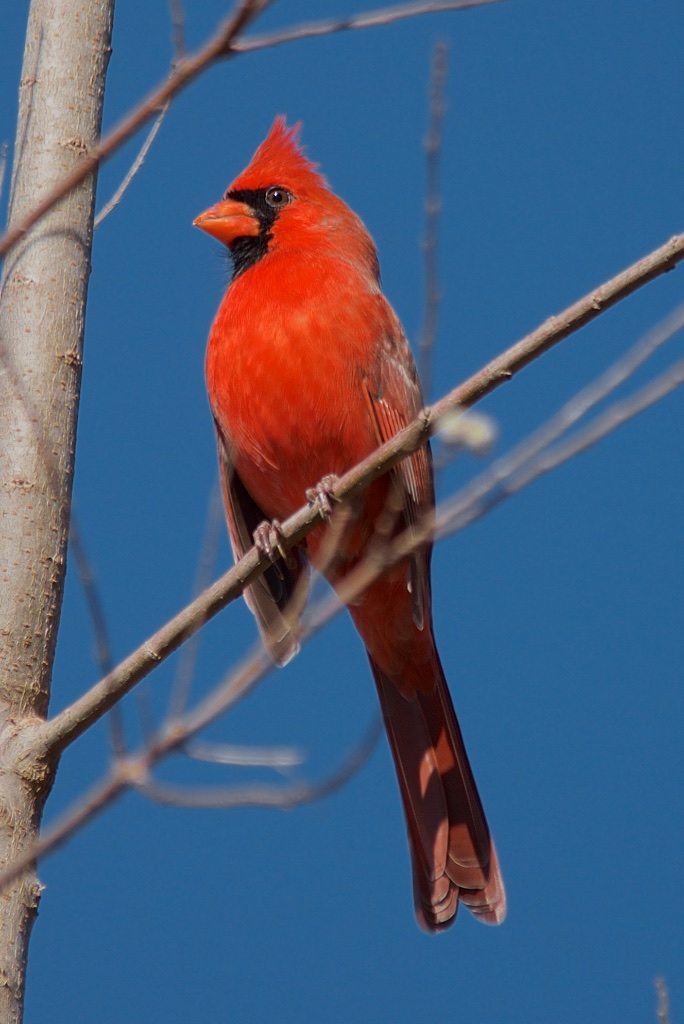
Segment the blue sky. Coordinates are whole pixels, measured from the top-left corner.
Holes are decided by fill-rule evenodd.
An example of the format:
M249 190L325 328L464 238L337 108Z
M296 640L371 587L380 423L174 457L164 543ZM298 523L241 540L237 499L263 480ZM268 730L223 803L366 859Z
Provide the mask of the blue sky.
M40 868L46 888L31 945L26 1020L284 1021L467 1021L471 1024L655 1020L654 975L665 975L676 1020L684 1003L682 873L682 666L684 662L681 445L684 405L677 393L589 452L436 548L434 563L436 632L506 878L510 915L501 929L484 929L463 912L448 934L426 937L414 925L408 860L396 783L384 741L362 772L337 796L287 814L262 809L214 812L157 807L132 794L89 826ZM442 165L441 312L433 396L440 395L540 322L682 229L684 162L681 110L684 27L679 0L512 1L481 10L437 16L249 55L214 68L176 100L141 173L118 210L97 231L91 280L74 502L103 598L116 659L128 653L190 598L215 471L214 444L202 378L206 334L229 275L218 246L190 225L246 163L277 112L304 121L303 141L334 187L363 218L378 244L385 289L413 339L420 328L423 294L421 249L427 78L431 47L438 37L450 42L448 113ZM302 778L322 778L354 746L374 713L374 693L361 645L345 615L211 731L211 738L238 743L294 745L308 754ZM522 438L682 299L682 270L660 279L543 358L482 404L499 428L498 453ZM167 73L171 53L167 6L160 0L118 9L104 121L109 127ZM53 710L66 705L97 678L91 634L78 581L70 572L54 680ZM255 639L252 621L241 603L230 607L203 634L194 693L204 693ZM107 769L108 737L103 724L67 752L45 818L50 821ZM12 140L26 4L3 13L4 58L0 71L0 136ZM359 0L316 5L299 1L272 5L262 29L366 9ZM189 45L199 45L226 10L217 0L186 6ZM177 664L173 660L143 685L146 715L161 714ZM176 764L161 769L164 779L223 783L246 776ZM136 142L102 170L99 203L110 196L134 156ZM442 474L443 498L481 467L464 458ZM666 351L638 376L640 384L675 357ZM125 712L132 741L139 734L136 705ZM216 573L230 563L223 538Z

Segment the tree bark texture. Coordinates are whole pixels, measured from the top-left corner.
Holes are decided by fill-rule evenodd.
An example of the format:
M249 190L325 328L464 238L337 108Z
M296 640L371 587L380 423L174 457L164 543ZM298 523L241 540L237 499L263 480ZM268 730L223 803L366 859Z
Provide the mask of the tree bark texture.
M92 174L25 235L6 256L0 299L0 864L10 861L34 840L56 765L41 763L31 747L32 729L46 713L64 584L88 279L90 271L95 179ZM9 226L20 220L99 138L113 14L113 0L31 0L19 96L19 108L9 209ZM0 896L0 1021L21 1022L28 940L38 905L40 885L31 871Z

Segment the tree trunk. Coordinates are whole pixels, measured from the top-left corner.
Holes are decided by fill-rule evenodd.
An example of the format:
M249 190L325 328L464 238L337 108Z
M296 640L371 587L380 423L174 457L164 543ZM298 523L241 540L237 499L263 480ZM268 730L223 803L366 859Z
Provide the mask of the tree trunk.
M6 864L34 840L55 768L32 755L31 732L36 720L46 714L65 574L87 287L90 269L95 176L91 175L37 224L6 256L0 302L0 864ZM8 224L12 226L99 138L114 0L31 0L23 65ZM21 1022L28 940L37 909L41 886L31 871L0 896L0 1021Z

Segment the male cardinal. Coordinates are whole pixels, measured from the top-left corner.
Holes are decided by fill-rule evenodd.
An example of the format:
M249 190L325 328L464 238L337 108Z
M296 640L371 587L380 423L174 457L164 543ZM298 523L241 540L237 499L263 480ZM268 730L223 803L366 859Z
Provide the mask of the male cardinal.
M234 275L211 328L206 359L208 394L215 423L225 508L233 551L237 560L256 542L272 554L272 566L249 589L247 600L274 661L283 665L297 650L296 611L306 590L309 561L336 587L375 545L433 514L434 494L430 453L427 445L367 489L350 514L341 507L285 557L272 542L273 529L315 495L330 512L330 477L344 473L415 418L423 404L416 368L398 318L381 292L376 247L360 219L336 196L299 147L297 130L278 117L248 166L228 188L222 200L197 217L194 224L230 248ZM385 572L348 606L368 653L401 790L412 857L416 916L424 929L436 932L452 924L460 900L482 921L499 924L505 914L505 894L495 852L435 644L431 617L430 548L425 547Z

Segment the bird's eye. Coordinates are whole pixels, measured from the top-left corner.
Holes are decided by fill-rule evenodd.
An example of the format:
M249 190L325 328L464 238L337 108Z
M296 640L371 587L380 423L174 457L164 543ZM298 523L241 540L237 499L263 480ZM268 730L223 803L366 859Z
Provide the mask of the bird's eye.
M289 203L293 197L286 189L278 186L268 188L265 194L266 203L273 209L280 209Z

